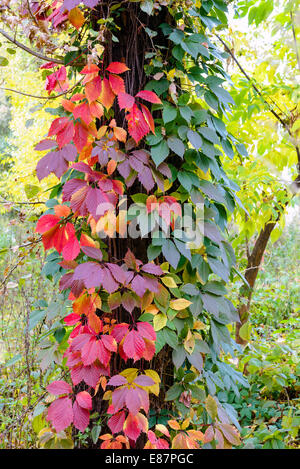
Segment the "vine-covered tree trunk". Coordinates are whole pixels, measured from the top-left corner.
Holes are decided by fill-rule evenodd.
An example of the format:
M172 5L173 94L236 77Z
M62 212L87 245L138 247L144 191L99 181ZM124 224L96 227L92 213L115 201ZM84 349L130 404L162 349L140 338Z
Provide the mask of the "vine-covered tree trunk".
M160 30L159 25L173 21L166 7L162 7L160 12L152 16L145 14L135 2L127 6L116 20L117 30L115 34L117 41L112 39L112 34L108 31L106 35L106 41L104 61L104 68L112 62L124 62L130 70L125 79L126 92L134 96L145 87L147 82L144 67L147 61L145 56L147 52L153 52L153 43L145 30L147 28L156 32L155 45L164 48L163 53L166 59L169 53L169 42ZM154 369L159 374L161 381L160 395L151 397L151 408L158 415L161 410L170 408L170 403L165 401L165 392L173 383L174 367L172 361L172 349L166 345L160 353L149 362L142 359L142 363L136 362L134 366L144 369ZM109 238L103 240L108 243L109 261L123 260L129 248L136 257L145 263L147 262L147 248L151 242L149 238L139 238L135 239L118 237L113 240ZM112 376L133 365L133 360L125 362L117 355L111 366L111 372ZM93 402L94 408L101 416L107 409L106 403L103 399L103 392L99 392ZM130 196L139 193L146 193L145 188L137 180L127 191L128 209L130 205ZM119 106L114 104L114 117L118 126L125 127L126 123L124 111L120 111ZM97 31L97 21L107 16L106 7L99 5L93 15L94 27ZM119 323L128 322L128 313L121 305L116 311L116 317ZM141 435L136 444L136 448L143 448L145 443L145 435ZM134 321L140 316L140 310L133 310Z

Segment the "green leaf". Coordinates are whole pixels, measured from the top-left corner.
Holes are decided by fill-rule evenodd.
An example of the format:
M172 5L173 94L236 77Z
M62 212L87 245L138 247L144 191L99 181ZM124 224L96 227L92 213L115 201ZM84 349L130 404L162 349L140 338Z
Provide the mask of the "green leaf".
M99 438L101 431L102 428L101 425L94 425L91 432L91 437L94 444L96 444Z
M176 107L172 106L173 105L165 104L163 110L163 120L165 124L174 121L177 115L177 111Z
M9 63L8 59L4 57L0 56L0 66L7 66Z
M176 383L166 392L165 399L167 401L171 401L176 399L180 396L184 389L182 385L177 383Z
M38 186L34 185L26 184L24 188L26 196L28 199L32 199L33 198L40 192L40 188Z
M181 105L179 108L179 111L183 119L190 123L191 119L193 116L194 115L192 110L187 106L182 107Z
M167 143L170 149L179 156L182 157L184 156L185 148L185 146L181 140L173 136L172 136L168 138Z
M166 260L170 263L172 267L176 269L179 261L180 259L180 254L172 241L168 239L166 239L163 244L162 247L162 252Z
M239 334L242 339L248 342L251 338L251 324L248 322L247 322L243 324L239 331Z
M195 149L198 150L201 148L203 141L202 143L202 139L198 132L191 130L190 129L187 133L187 136L190 142Z
M157 167L168 157L169 153L169 148L166 141L164 140L157 145L151 147L151 155L153 160Z

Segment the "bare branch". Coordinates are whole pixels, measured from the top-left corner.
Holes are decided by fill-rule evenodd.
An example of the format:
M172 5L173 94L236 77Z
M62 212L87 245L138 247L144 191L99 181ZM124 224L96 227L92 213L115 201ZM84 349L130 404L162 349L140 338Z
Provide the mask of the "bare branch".
M59 59L51 58L31 49L21 43L12 37L4 31L5 30L0 29L0 34L2 34L5 38L28 53L47 62L51 62L59 64L64 64L64 62L63 61Z
M49 100L56 99L71 92L74 88L78 86L83 79L84 78L83 76L80 80L69 89L63 92L56 95L50 96L45 96L33 95L28 93L22 92L18 90L13 89L4 87L0 87L0 89L5 91L9 91L25 96L37 99Z

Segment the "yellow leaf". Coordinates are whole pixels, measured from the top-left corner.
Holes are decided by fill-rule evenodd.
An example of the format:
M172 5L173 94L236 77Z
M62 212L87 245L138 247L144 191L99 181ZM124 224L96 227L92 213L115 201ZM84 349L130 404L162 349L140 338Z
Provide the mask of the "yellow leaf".
M152 378L155 383L160 383L161 381L161 380L157 372L151 369L148 369L143 372L148 376Z
M78 31L83 24L84 24L85 20L85 18L83 14L79 8L77 7L76 7L69 11L68 16L69 20L74 27L75 27Z
M161 380L160 379L158 374L154 370L148 369L149 370L145 370L144 373L151 378L152 378L155 383L154 385L146 387L145 388L150 392L157 396L159 395L160 389L159 384Z
M120 374L126 378L129 384L132 383L138 374L138 369L134 368L128 368L121 372Z
M197 322L196 320L193 326L193 329L200 330L204 330L206 326L205 325L202 321L197 320Z
M214 421L217 416L217 404L214 398L210 395L208 395L205 401L205 408L208 413L212 419Z
M102 399L104 400L108 400L110 399L112 395L112 391L106 391L104 394Z
M165 262L160 265L161 269L165 272L168 272L169 270L169 263L167 262Z
M168 430L166 426L162 424L158 424L155 426L155 430L156 430L160 432L166 436L169 437L170 435Z
M195 341L194 337L191 332L190 329L187 334L186 338L184 341L184 347L186 351L190 354L193 352L195 345Z
M173 278L168 276L164 276L166 277L162 277L161 279L164 284L165 285L169 288L177 288L177 285Z
M168 319L166 315L162 313L158 313L158 314L154 316L153 322L154 328L155 331L159 331L161 329L165 327Z
M180 311L188 307L193 303L183 298L179 298L181 299L171 300L170 303L170 307L175 310L178 311Z
M184 420L181 426L182 431L183 430L187 429L190 423L190 419L188 418Z
M159 310L156 306L152 304L153 305L151 305L146 308L145 309L145 313L150 313L148 314L156 315L159 311Z
M239 331L239 334L242 339L246 341L250 341L251 337L251 326L249 322L247 322L243 324Z

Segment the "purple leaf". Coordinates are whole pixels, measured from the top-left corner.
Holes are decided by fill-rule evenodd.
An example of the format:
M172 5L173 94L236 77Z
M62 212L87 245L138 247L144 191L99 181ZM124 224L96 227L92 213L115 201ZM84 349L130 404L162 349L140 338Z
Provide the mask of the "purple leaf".
M113 386L120 386L126 384L127 384L127 382L126 378L121 375L115 375L109 380L107 384Z
M92 262L87 262L77 266L74 271L74 275L73 276L74 280L83 280L84 284L87 289L94 287L97 287L101 285L103 280L103 273L101 268L99 264Z
M42 151L47 150L53 148L57 146L57 143L53 140L47 139L45 139L41 141L35 146L35 150L38 151Z
M107 264L107 265L112 274L116 281L122 284L124 284L126 279L125 273L123 269L117 265L116 264L108 263Z
M151 170L148 167L144 166L143 171L138 174L138 178L139 180L145 188L148 191L152 190L155 184L152 174Z
M39 160L36 167L36 173L39 180L40 181L46 177L52 172L59 178L66 172L68 168L68 164L62 156L60 151L54 151L49 153Z
M110 270L106 268L104 268L103 271L103 279L102 281L103 287L108 293L112 293L118 289L119 288L119 284L117 283L116 282L112 276Z
M88 246L82 246L81 249L87 256L97 260L101 261L103 257L101 250L94 247Z
M133 382L134 383L141 386L151 386L155 384L155 383L151 377L145 375L141 375L136 378L135 379Z
M153 263L146 263L141 269L145 272L150 274L157 275L159 276L163 274L161 267Z
M60 152L64 159L70 162L73 161L71 162L75 161L77 155L77 151L75 146L72 144L66 144L60 151Z

